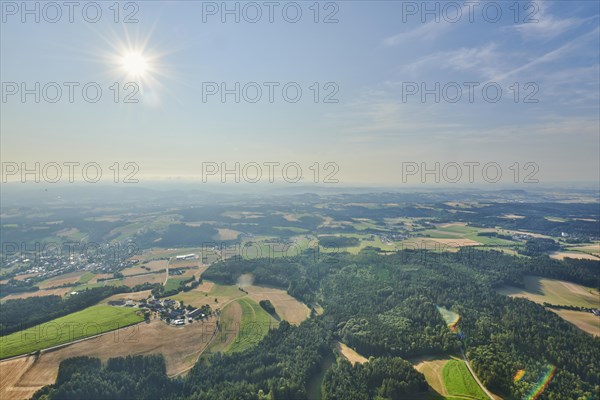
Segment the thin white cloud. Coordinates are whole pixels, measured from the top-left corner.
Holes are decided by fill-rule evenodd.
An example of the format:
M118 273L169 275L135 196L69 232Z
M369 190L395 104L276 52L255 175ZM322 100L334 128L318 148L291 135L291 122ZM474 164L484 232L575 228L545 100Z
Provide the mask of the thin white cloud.
M452 23L430 21L410 30L388 37L383 40L383 44L387 46L395 46L404 43L409 40L433 40L444 34L457 24Z
M575 18L561 18L554 15L549 12L548 1L534 1L527 5L529 9L521 10L523 20L526 19L529 21L515 25L514 29L521 34L524 39L531 40L538 40L549 41L582 24L587 19ZM597 18L596 16L591 18Z
M539 65L559 60L566 60L566 56L575 50L584 42L590 39L597 39L600 28L596 28L596 29L579 36L563 45L536 58L522 65L500 74L494 75L490 81L497 82L501 82L507 78L515 75Z
M447 51L441 51L429 54L411 63L402 66L402 72L413 72L421 71L430 66L439 69L445 69L463 72L476 72L478 78L492 76L498 73L498 69L506 59L505 55L499 52L497 44L493 42L477 47L462 47L458 49Z
M440 19L439 21L431 20L429 22L421 23L415 28L402 32L386 38L383 40L383 44L387 46L396 46L410 40L425 40L430 41L438 38L459 25L465 21L469 21L470 6L462 4L460 15L463 16L456 22L452 22Z

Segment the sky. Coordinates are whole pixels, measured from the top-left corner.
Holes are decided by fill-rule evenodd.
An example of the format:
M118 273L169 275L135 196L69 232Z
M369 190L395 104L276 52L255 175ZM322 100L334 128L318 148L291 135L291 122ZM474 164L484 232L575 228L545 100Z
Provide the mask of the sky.
M35 1L26 5L40 14L23 11L22 2L3 2L0 44L2 181L23 179L22 167L61 165L71 162L100 164L104 179L112 179L116 167L120 182L130 172L140 181L165 180L225 180L230 183L253 180L259 164L262 184L268 179L268 162L280 163L271 171L275 182L294 183L300 169L303 183L393 186L413 184L514 184L522 185L600 181L600 28L600 3L593 1L513 1L450 2L350 1L328 2L237 2L165 1L114 2L77 3L70 22L69 9L60 1L55 9ZM241 172L223 175L223 169L234 170L237 162ZM103 91L97 102L93 102L97 86ZM73 99L65 82L73 82ZM57 101L56 85L63 91ZM81 90L87 84L87 98Z

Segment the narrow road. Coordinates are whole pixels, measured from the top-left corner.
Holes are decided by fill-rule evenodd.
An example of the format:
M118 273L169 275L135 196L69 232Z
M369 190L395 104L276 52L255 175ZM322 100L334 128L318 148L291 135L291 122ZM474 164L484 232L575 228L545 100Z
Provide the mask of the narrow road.
M465 355L464 351L461 350L462 356L465 363L471 374L475 380L484 392L491 400L495 400L494 396L488 390L481 382L473 370L470 364Z
M169 276L169 266L171 262L172 258L173 257L170 257L166 267L166 275L165 280L163 284L163 286L166 286Z

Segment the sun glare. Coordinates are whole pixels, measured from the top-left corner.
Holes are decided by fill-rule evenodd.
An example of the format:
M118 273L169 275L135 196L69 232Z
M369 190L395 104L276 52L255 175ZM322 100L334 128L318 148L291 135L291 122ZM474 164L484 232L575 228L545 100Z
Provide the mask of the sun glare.
M141 52L135 52L131 51L122 55L121 60L121 65L124 71L129 75L133 77L138 77L143 78L147 73L149 69L149 65L148 60Z

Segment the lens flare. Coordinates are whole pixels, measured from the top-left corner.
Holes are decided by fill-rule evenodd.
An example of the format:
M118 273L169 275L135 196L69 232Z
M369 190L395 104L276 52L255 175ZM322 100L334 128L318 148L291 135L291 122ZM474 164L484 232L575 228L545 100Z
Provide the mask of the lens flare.
M513 380L515 383L521 380L525 374L526 371L522 369L519 369L515 374L513 378Z
M527 400L536 400L544 391L549 384L553 377L556 371L556 367L552 365L547 365L544 373L540 377L538 381L529 394L524 398Z

